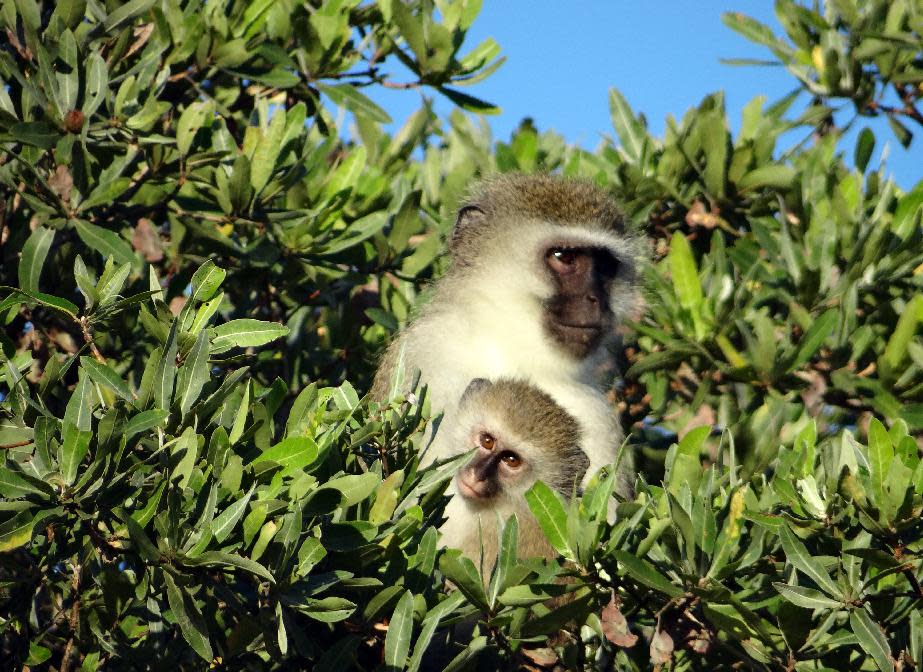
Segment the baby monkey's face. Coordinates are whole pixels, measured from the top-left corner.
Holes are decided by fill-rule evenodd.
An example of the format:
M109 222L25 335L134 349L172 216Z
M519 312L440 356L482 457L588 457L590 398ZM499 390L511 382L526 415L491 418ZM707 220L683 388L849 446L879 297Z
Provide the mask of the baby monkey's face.
M470 462L460 470L456 476L459 494L472 505L487 505L502 495L519 494L532 471L532 465L524 454L523 446L515 445L499 432L493 431L487 428L479 428L472 432L466 449L475 448L476 452Z

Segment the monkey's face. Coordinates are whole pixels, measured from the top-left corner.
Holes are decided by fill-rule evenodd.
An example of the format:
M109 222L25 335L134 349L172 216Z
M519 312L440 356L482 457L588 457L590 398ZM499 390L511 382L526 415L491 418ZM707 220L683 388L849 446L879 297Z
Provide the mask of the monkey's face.
M622 264L609 248L555 241L542 248L542 265L553 286L553 294L544 301L544 326L547 333L556 344L573 356L579 359L587 358L614 330L615 318L611 304L611 294L615 281L619 276Z
M460 469L456 477L459 494L470 504L476 506L492 506L500 496L518 495L531 481L532 465L523 455L521 450L516 450L505 440L496 434L486 430L477 430L471 438L471 442L476 449L475 455L468 465Z

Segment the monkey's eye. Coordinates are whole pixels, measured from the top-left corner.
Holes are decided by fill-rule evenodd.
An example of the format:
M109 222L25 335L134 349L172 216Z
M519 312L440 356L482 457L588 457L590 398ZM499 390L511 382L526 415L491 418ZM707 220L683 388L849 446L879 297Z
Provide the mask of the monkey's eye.
M501 461L508 467L512 469L516 469L520 467L522 463L521 458L516 454L510 451L505 451L507 452L502 453L500 457Z
M575 265L577 258L577 253L574 249L560 248L552 248L547 255L557 264L568 267Z
M496 443L496 439L490 434L485 432L481 433L478 440L481 447L489 451L493 450Z

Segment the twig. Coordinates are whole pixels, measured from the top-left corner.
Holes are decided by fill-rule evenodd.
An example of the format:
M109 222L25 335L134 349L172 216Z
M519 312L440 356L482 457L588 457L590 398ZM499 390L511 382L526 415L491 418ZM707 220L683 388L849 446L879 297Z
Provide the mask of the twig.
M918 599L923 599L923 589L911 568L905 567L902 572L912 587L915 593L915 597Z
M89 323L88 319L85 316L78 319L81 328L83 337L90 349L93 356L96 361L102 364L108 363L97 347L90 332Z
M72 590L73 591L71 612L69 620L70 636L65 647L60 668L60 672L70 672L74 641L79 624L80 604L79 594L80 588L80 576L81 566L77 563L75 558L73 565Z

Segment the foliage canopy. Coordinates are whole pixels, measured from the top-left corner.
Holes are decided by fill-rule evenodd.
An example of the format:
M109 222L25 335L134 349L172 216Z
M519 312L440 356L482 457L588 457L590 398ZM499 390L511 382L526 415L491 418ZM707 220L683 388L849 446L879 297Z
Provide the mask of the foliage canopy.
M497 110L464 90L503 63L497 43L465 44L480 2L197 0L2 0L0 15L0 365L0 658L11 668L108 669L421 669L434 649L456 656L449 668L630 669L909 670L923 662L923 469L919 440L923 425L923 182L905 194L869 161L877 139L868 128L846 149L842 133L868 116L885 115L896 140L908 146L923 121L923 10L912 0L838 0L811 6L776 0L784 37L738 13L725 15L725 24L766 48L798 81L792 95L771 103L759 97L743 108L739 133L731 134L722 94L713 92L656 139L617 89L609 92L615 139L587 152L525 122L509 140L493 142L481 114ZM421 468L417 454L429 415L424 390L382 406L363 399L377 351L407 318L426 282L443 271L443 241L462 190L477 174L513 170L589 177L610 188L652 244L645 284L646 306L620 352L619 412L644 465L635 500L620 502L618 523L604 521L613 482L606 470L572 503L539 483L528 500L564 563L516 558L516 522L506 524L496 570L482 581L474 561L436 548L445 482L457 462ZM365 94L371 86L422 90L447 97L460 108L440 119L427 101L391 135L388 113ZM474 634L452 650L446 625L478 619ZM406 82L390 77L397 63L412 74ZM553 651L546 635L564 627Z

